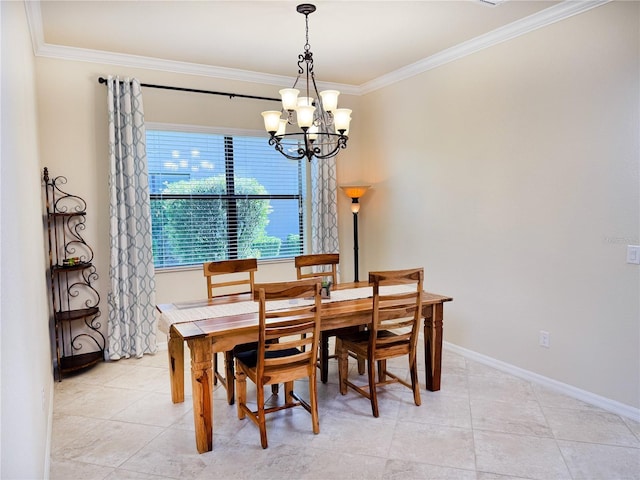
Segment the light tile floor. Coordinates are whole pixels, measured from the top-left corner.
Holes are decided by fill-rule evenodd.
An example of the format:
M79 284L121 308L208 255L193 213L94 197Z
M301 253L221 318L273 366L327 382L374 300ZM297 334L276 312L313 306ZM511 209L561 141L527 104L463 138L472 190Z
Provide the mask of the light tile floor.
M249 419L238 420L235 406L226 405L224 390L218 385L214 392L214 451L199 455L195 448L189 368L187 362L185 403L171 403L166 350L152 356L101 364L86 372L55 384L54 411L50 477L54 479L237 479L454 479L458 480L559 479L586 479L609 480L640 479L640 424L470 360L444 350L442 388L439 392L422 391L422 406L414 406L411 392L403 386L386 386L379 398L380 418L373 418L368 400L351 391L344 397L338 391L336 361L331 359L329 383L319 385L320 434L312 434L310 416L302 409L290 409L267 416L269 449L261 449L258 429ZM404 358L395 370L408 374ZM304 397L306 385L302 381L297 389ZM419 378L424 386L423 360Z

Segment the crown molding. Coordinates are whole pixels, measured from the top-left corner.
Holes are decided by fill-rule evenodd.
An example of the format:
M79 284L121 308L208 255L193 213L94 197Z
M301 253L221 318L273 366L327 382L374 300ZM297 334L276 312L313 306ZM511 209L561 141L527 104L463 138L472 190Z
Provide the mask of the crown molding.
M279 86L290 87L295 80L295 77L282 76L251 71L169 60L119 53L42 43L34 49L36 56L68 60L138 68L191 75ZM319 88L324 89L332 88L337 89L346 94L360 95L359 88L352 85L322 82L317 82Z
M38 56L38 51L44 43L44 37L41 12L40 3L39 1L24 1L25 10L31 38L32 42L32 48L34 52L34 55Z
M367 82L359 86L354 85L317 82L320 88L335 88L346 94L355 95L363 95L406 79L527 33L603 5L612 0L564 0L563 2L517 21L494 30ZM134 55L49 44L45 44L40 6L40 1L24 1L35 56L77 61L114 65L230 80L289 87L296 78L237 69L161 59Z
M426 58L360 85L361 94L365 94L401 81L490 47L509 40L554 23L603 5L612 0L588 0L584 1L566 0L561 3L467 41Z

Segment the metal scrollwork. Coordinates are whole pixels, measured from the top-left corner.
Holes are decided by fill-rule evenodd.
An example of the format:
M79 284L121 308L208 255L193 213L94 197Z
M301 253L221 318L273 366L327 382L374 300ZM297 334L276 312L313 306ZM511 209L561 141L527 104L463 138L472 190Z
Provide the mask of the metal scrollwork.
M99 308L100 296L95 285L99 277L93 264L94 252L82 236L86 228L86 202L81 197L69 193L61 187L67 183L67 178L62 176L51 178L46 167L43 173L44 184L46 191L46 207L50 269L50 283L56 345L56 366L59 380L68 372L84 369L104 359L106 339L101 330L100 313Z

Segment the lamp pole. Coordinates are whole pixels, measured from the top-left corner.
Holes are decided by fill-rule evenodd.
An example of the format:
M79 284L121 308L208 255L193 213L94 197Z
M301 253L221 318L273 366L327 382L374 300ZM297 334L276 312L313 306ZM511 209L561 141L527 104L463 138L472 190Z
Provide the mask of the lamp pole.
M358 214L360 205L359 204L358 198L353 198L352 201L353 222L354 238L354 281L357 282L359 281L359 263L358 256L359 258L358 245Z
M340 187L348 197L352 199L351 208L353 215L354 245L354 282L359 282L359 259L358 230L358 215L360 208L359 198L362 197L371 186L369 185L346 185Z

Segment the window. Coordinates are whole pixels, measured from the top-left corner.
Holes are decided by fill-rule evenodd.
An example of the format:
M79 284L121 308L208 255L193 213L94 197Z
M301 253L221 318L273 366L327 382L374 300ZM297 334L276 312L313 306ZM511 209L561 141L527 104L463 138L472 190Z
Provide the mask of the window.
M272 148L263 134L215 133L155 129L149 126L146 135L151 206L154 265L158 268L194 265L209 261L240 258L287 258L302 253L306 182L306 162L288 160Z

